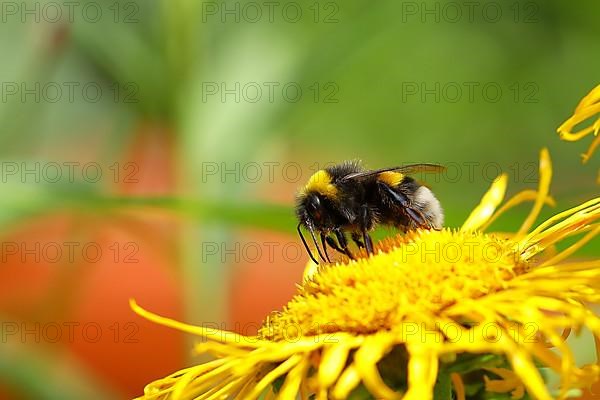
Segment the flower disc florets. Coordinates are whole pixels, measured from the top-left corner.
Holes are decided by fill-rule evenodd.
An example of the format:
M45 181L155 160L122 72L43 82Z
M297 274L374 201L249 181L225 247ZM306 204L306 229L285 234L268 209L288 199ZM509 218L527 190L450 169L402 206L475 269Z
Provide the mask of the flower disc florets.
M313 275L304 281L295 297L290 301L282 312L272 314L261 330L262 337L274 340L288 340L295 335L315 335L334 332L365 334L398 328L402 323L420 320L423 314L435 314L458 302L477 298L504 288L507 281L527 270L527 262L522 260L515 251L516 243L493 235L448 230L416 231L386 239L378 245L375 256L367 257L363 256L354 261L323 266Z

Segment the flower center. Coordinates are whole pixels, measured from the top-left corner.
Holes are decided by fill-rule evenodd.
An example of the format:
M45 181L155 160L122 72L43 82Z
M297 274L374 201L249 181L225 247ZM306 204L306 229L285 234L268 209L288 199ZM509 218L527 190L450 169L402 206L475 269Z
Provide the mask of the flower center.
M368 334L397 327L404 322L422 321L424 315L438 315L445 309L460 301L477 298L504 288L509 280L526 271L528 265L515 254L515 242L486 234L458 232L444 229L440 231L428 230L416 231L383 240L376 247L375 256L363 257L347 263L321 266L316 274L302 284L298 293L282 311L271 315L260 330L260 336L272 340L281 340L296 336L310 336L324 333L341 332Z

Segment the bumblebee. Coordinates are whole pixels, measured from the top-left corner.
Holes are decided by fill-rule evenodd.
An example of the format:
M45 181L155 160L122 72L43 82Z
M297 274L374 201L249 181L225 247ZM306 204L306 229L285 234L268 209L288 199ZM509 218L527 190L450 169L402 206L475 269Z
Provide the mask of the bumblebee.
M373 254L373 243L369 234L378 224L395 227L405 232L417 228L442 229L444 216L440 203L431 191L408 175L420 172L440 172L444 170L443 166L435 164L417 164L374 170L365 170L358 161L349 161L315 172L296 196L296 215L299 221L297 231L311 259L318 264L302 233L302 227L307 229L322 261L331 262L327 249L328 246L354 260L348 245L347 232L359 248L366 248L367 254ZM319 233L322 251L317 241L316 233Z

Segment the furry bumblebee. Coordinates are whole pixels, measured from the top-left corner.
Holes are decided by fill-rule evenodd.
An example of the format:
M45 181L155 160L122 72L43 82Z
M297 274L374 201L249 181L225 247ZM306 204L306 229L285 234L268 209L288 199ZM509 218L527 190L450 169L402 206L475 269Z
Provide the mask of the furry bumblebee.
M359 248L365 248L369 255L373 253L373 243L369 233L379 224L395 227L403 231L419 228L430 229L442 229L444 216L440 203L431 191L407 175L419 172L441 172L445 167L435 164L417 164L374 170L365 170L358 161L348 161L343 163L315 172L298 194L296 200L296 215L299 221L297 231L309 255L315 263L319 263L312 253L302 233L302 226L308 230L321 260L331 262L327 250L328 246L352 259L354 258L349 248L346 233L350 233L352 239ZM317 241L316 233L320 236L322 251Z

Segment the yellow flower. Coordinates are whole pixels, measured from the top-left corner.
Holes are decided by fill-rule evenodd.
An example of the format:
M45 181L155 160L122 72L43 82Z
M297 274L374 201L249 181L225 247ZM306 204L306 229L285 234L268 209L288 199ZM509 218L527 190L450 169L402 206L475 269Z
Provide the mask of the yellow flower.
M598 85L580 101L575 110L573 115L562 124L557 130L562 140L570 141L577 141L590 134L593 133L595 137L587 151L582 156L583 163L586 163L600 144L600 137L598 134L600 131L600 114L594 123L573 133L573 130L577 125L588 119L600 113L600 85ZM598 182L600 185L600 171L598 177Z
M308 268L297 294L284 309L269 316L256 336L244 336L224 331L188 325L150 313L131 301L132 310L149 320L200 336L204 341L195 347L199 353L210 352L215 360L186 369L147 385L143 399L215 399L236 398L323 399L450 399L453 391L459 400L480 391L510 393L514 399L522 397L526 390L534 399L551 399L539 368L548 367L561 377L560 398L566 397L570 389L590 386L599 377L600 369L597 365L578 366L565 339L569 332L587 328L600 339L600 319L585 304L600 302L600 259L586 262L566 261L575 251L600 232L600 197L560 213L531 229L543 205L554 203L548 194L552 172L548 151L541 152L539 189L522 191L501 206L508 178L504 174L495 181L460 229L420 230L386 239L378 244L375 255L368 257L364 254L354 261ZM524 201L534 201L534 206L521 227L511 234L483 233L487 226L507 209ZM549 251L556 243L576 235L583 235L561 252Z

